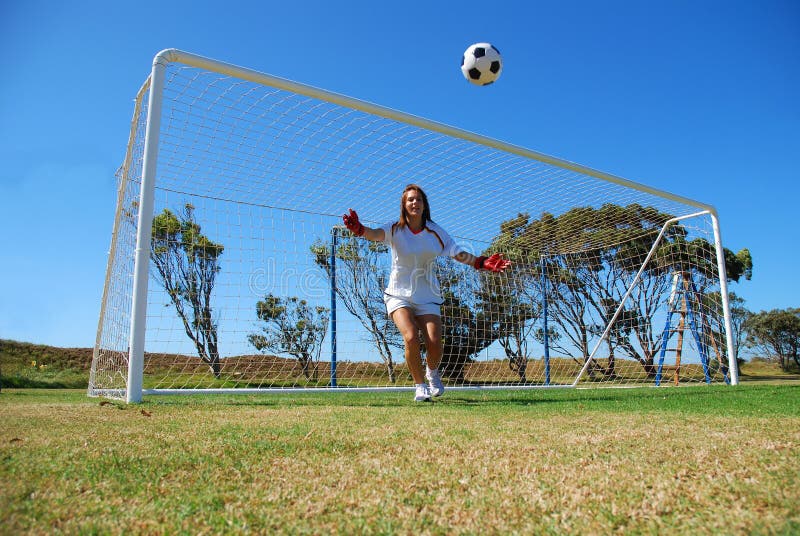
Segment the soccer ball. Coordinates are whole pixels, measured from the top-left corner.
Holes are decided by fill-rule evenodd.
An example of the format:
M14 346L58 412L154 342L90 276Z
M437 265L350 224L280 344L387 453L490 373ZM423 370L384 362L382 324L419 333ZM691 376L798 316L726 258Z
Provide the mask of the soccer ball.
M484 86L495 82L500 76L502 69L502 60L498 49L489 43L476 43L467 48L462 57L461 69L464 76L471 83Z

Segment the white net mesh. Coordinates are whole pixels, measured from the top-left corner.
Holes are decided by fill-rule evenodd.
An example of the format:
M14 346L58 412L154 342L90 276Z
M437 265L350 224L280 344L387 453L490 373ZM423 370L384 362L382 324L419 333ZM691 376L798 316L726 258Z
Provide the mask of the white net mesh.
M441 370L450 386L520 386L723 381L728 375L718 269L710 216L694 206L481 143L355 109L303 94L173 62L167 65L158 153L147 318L144 386L147 393L173 389L329 387L400 387L413 385L403 359L402 340L385 313L382 297L390 261L383 246L352 237L341 225L341 213L356 207L364 224L374 226L398 219L400 192L407 183L420 183L429 197L433 219L474 254L501 252L515 263L501 275L480 273L444 257L438 265L442 287L445 353ZM126 389L133 268L147 95L140 93L127 159L119 174L120 196L89 392L111 394Z

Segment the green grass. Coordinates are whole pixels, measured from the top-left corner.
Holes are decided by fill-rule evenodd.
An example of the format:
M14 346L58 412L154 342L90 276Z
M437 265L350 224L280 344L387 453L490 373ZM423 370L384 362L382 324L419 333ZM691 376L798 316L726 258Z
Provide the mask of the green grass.
M637 534L798 533L800 522L800 384L534 391L450 391L434 404L413 404L409 392L147 397L143 404L130 406L86 397L83 391L4 389L0 397L0 479L0 525L2 533L294 533L500 533L539 534L627 532Z

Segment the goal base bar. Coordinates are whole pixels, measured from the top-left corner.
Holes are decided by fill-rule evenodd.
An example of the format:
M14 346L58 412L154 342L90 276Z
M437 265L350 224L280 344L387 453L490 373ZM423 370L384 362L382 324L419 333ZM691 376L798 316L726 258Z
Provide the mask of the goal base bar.
M350 387L274 388L213 388L191 389L147 389L142 391L142 395L176 395L209 394L254 394L297 393L342 392L390 392L413 391L415 386L405 386L401 387ZM568 384L558 385L487 385L465 386L446 386L446 391L474 391L520 389L571 389L576 387Z

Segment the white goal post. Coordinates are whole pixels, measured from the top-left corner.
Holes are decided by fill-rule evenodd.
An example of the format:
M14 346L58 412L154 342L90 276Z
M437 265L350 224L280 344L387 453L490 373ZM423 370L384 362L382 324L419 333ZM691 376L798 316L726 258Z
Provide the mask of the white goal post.
M514 262L504 274L479 273L443 257L437 266L442 287L445 356L441 368L449 389L538 388L738 382L728 300L725 256L717 214L712 206L530 150L388 108L170 48L156 55L151 73L137 95L126 156L118 174L117 204L88 393L139 402L143 395L218 392L247 393L307 389L348 390L413 389L403 358L402 341L385 313L381 297L389 266L385 247L357 239L341 226L341 214L354 207L367 225L376 226L398 218L400 193L406 184L419 183L428 194L433 219L476 255L500 252ZM477 209L491 204L491 213L478 215Z

